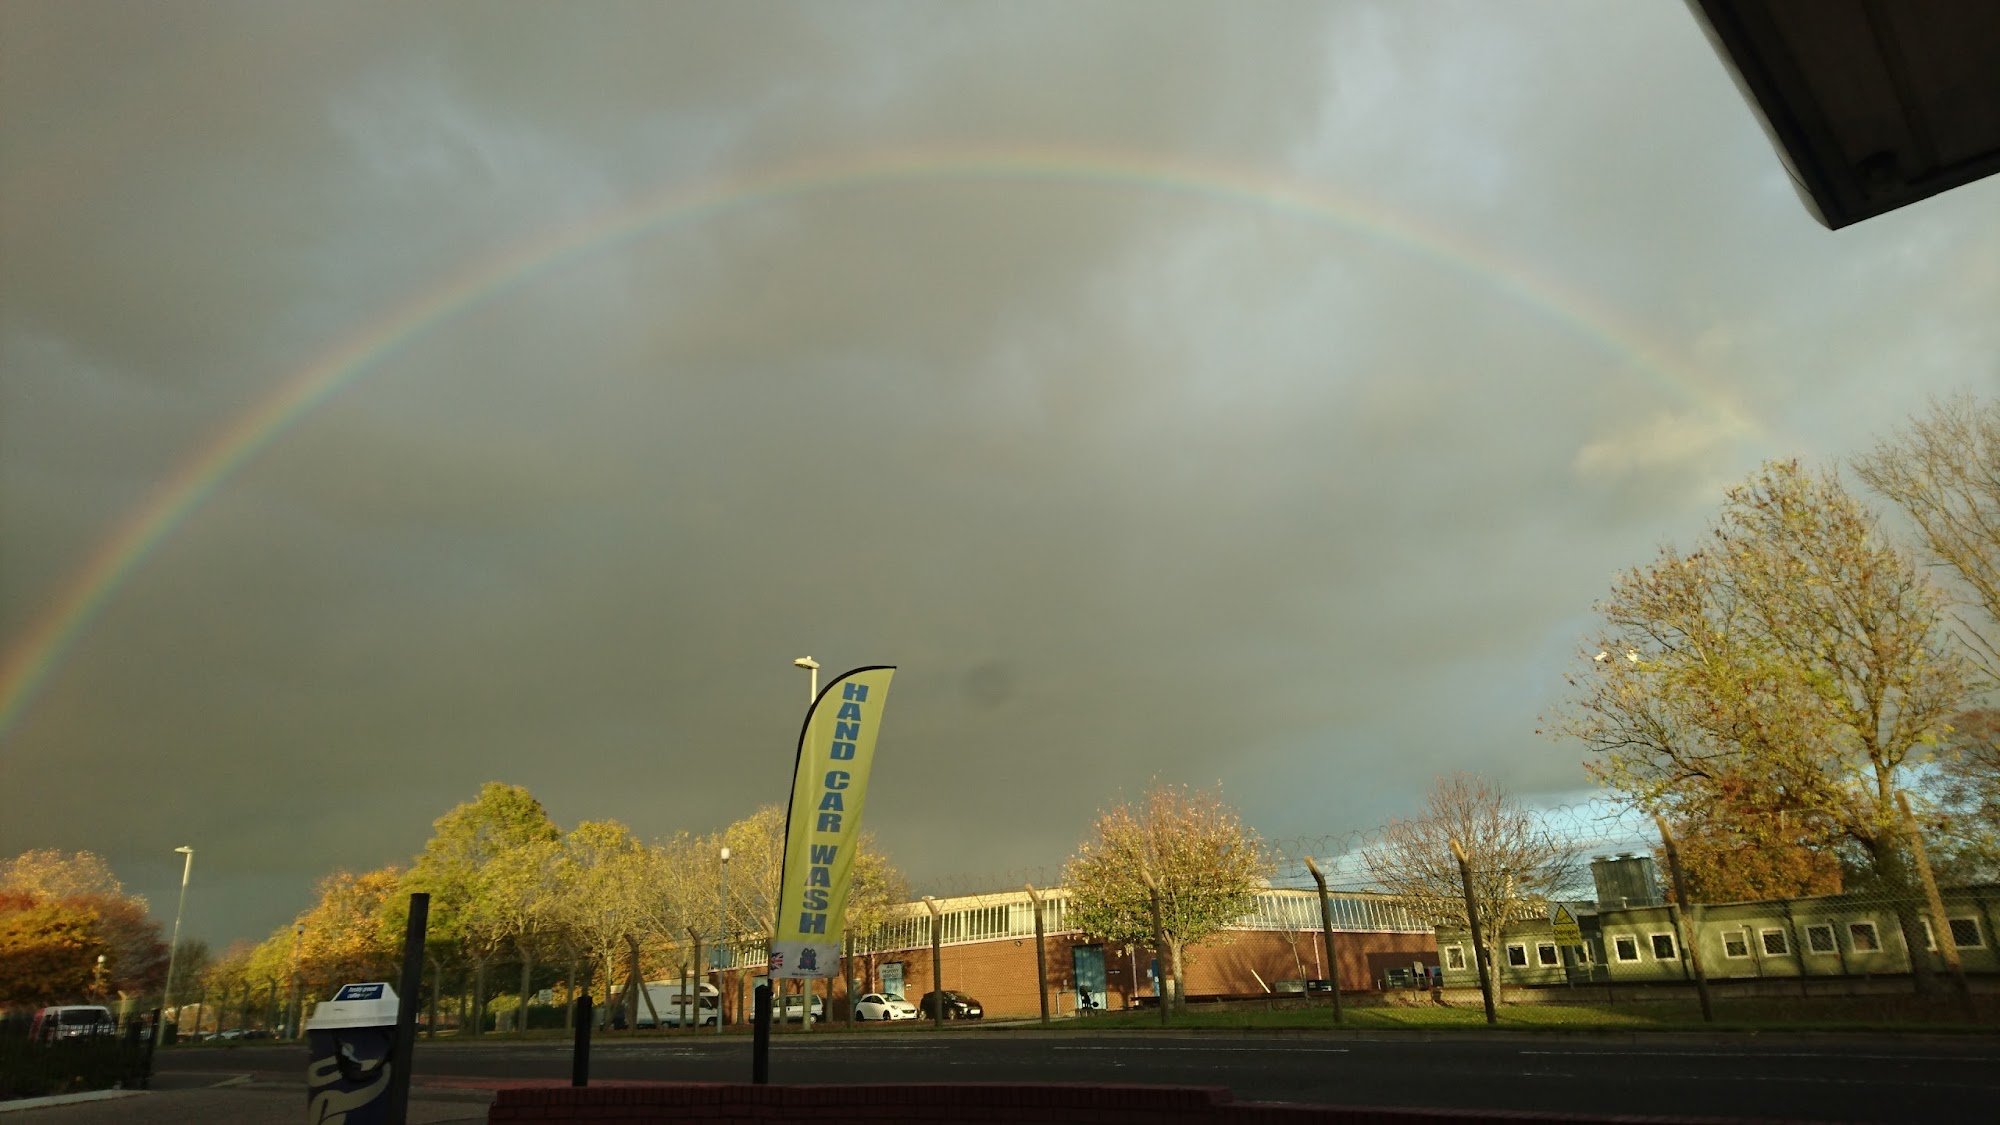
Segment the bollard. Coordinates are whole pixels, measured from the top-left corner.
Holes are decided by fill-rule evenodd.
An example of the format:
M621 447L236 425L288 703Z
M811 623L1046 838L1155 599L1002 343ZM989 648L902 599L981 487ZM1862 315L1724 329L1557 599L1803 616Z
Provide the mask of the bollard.
M769 1071L769 1047L772 1011L772 989L769 983L757 985L754 993L753 1040L753 1068L752 1083L758 1085L767 1084Z
M574 1088L588 1086L591 1027L593 1021L592 1002L587 992L576 1000L571 1084Z

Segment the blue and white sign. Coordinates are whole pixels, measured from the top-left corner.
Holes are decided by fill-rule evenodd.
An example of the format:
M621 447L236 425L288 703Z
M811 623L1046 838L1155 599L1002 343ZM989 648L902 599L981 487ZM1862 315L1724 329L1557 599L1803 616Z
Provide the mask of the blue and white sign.
M343 986L333 998L334 1002L341 1002L383 999L387 987L386 983L352 983Z

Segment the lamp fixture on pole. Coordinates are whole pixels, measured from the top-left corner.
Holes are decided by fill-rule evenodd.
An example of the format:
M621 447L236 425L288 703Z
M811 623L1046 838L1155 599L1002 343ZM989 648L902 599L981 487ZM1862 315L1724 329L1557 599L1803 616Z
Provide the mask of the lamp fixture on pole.
M820 666L818 662L808 655L793 661L794 665L809 671L809 703L817 698L817 672Z

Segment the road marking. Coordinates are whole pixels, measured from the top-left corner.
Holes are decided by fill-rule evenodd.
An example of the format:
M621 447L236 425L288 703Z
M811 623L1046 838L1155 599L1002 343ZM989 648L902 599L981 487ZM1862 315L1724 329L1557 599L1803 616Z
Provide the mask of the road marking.
M1146 1053L1169 1052L1226 1053L1297 1053L1320 1054L1348 1053L1350 1048L1275 1047L1151 1046L1135 1044L1116 1046L1058 1046L1051 1049L1058 1051L1097 1051L1104 1052L1133 1051Z

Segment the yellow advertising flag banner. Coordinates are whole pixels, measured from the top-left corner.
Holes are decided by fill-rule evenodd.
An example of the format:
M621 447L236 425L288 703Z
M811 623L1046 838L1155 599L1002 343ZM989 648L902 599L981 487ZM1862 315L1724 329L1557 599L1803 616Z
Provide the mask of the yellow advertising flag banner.
M789 810L775 934L768 970L773 978L813 978L837 976L850 878L878 731L894 667L878 666L855 669L833 679L814 701L801 734Z

